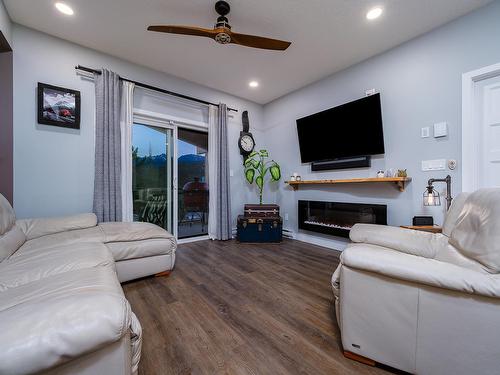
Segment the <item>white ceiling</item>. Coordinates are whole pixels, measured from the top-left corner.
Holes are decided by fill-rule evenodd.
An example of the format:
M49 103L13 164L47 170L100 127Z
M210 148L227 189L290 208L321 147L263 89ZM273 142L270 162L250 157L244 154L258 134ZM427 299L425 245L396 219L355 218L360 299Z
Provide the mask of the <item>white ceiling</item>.
M54 0L3 0L11 17L15 22L82 45L161 71L165 72L263 104L299 88L393 47L486 4L492 0L228 0L232 8L228 18L235 32L259 35L293 41L286 52L267 51L233 45L219 45L207 38L161 34L145 31L149 24L182 24L212 28L217 16L213 7L215 0L65 0L75 11L75 15L68 17L57 12L53 6ZM384 6L385 12L378 20L369 22L365 17L367 10L376 5ZM256 89L248 88L248 81L257 79L261 85Z

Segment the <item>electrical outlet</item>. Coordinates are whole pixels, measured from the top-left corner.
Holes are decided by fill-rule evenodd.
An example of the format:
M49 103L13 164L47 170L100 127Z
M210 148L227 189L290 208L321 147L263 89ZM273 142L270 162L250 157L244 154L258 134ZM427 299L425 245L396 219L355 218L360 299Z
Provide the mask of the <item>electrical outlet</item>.
M445 170L446 168L446 159L438 159L434 160L430 160L422 161L422 168L421 166L422 171L430 171Z
M288 213L285 213L285 221L288 221L289 220L289 216Z
M229 172L230 177L233 177L234 176L234 172L231 168Z

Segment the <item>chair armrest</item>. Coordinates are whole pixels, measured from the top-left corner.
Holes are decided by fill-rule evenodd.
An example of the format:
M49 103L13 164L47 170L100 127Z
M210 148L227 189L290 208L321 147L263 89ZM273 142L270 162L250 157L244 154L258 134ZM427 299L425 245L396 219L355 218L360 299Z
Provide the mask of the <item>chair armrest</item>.
M359 270L371 272L397 279L470 294L477 294L489 297L500 298L500 275L479 272L452 264L432 259L407 254L381 247L363 244L351 244L342 252L341 259L342 265Z
M442 235L390 226L367 224L355 224L350 232L350 238L352 242L370 244L388 248L405 253L420 256L427 258L435 258L437 250L442 245L442 241L439 241Z
M72 216L52 218L22 219L16 221L16 225L23 231L26 236L27 240L29 240L47 235L78 229L84 229L94 227L97 225L97 218L95 214L91 213L86 213Z

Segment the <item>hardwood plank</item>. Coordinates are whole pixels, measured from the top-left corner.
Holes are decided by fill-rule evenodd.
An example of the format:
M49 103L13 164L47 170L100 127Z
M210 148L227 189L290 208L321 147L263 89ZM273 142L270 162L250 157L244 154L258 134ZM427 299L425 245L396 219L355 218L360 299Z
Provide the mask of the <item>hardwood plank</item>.
M272 374L375 374L387 373L383 369L364 365L344 357L334 311L330 278L339 261L339 252L296 241L286 240L281 244L239 244L234 241L221 242L203 241L179 245L176 266L169 278L155 277L130 282L123 285L124 291L143 327L143 353L139 369L140 375L159 374L212 374L249 375Z

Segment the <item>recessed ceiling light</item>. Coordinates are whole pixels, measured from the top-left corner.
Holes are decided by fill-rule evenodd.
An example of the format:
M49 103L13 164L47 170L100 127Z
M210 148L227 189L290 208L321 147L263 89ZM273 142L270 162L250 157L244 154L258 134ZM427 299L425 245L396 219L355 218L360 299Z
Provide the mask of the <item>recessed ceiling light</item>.
M68 5L64 3L60 2L56 2L55 5L56 9L62 13L66 15L73 15L74 13L73 9Z
M381 16L382 12L383 14L383 9L380 7L375 7L367 12L366 17L368 20L372 20L376 19Z
M254 80L253 80L249 82L249 87L253 88L257 88L259 86L259 82Z

